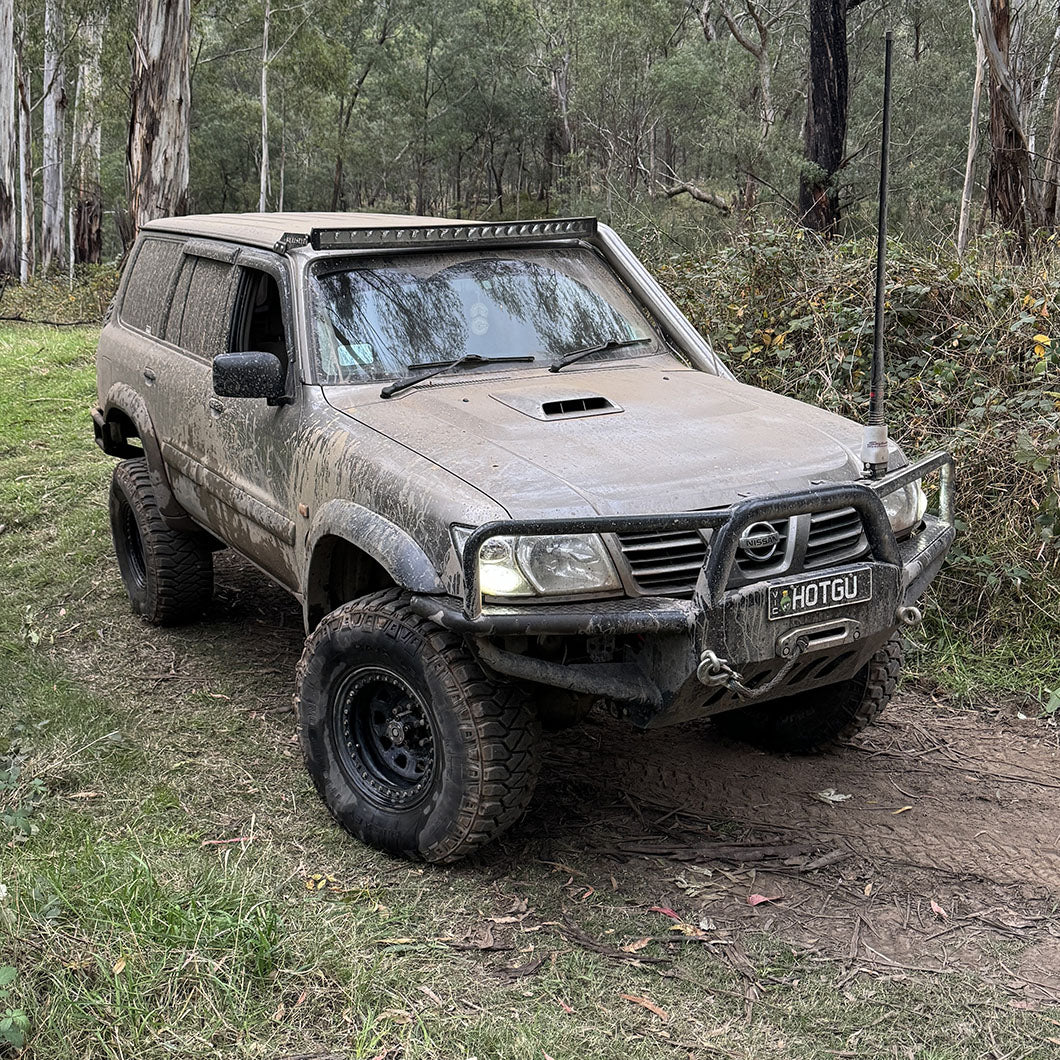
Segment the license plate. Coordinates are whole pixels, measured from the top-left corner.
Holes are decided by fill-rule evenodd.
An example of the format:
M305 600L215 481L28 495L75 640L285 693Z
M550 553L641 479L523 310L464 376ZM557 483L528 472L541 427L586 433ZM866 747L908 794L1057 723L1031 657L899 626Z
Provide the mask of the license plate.
M872 572L870 567L862 567L824 576L810 577L797 582L768 588L768 616L770 620L788 618L869 600L872 595Z

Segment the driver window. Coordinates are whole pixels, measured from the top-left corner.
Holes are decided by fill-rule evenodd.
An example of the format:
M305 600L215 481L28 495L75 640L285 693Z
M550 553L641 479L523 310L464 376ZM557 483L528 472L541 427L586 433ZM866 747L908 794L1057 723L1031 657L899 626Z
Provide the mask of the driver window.
M281 298L276 280L270 274L257 270L244 268L230 346L231 352L270 352L278 357L286 373L288 365L288 350L284 327Z

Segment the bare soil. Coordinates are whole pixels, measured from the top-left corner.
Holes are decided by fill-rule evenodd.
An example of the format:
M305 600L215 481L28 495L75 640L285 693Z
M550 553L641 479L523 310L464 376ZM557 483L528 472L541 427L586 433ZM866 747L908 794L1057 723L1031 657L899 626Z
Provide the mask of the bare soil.
M1060 741L1056 726L1001 704L966 710L914 688L899 695L878 723L851 743L817 757L778 757L726 740L705 722L640 733L597 711L580 727L550 736L543 778L526 818L509 836L472 862L427 873L504 882L509 893L532 865L555 874L574 923L589 894L603 891L658 925L657 937L708 946L739 970L743 945L753 933L764 933L840 966L837 983L862 972L896 978L967 972L1008 989L1016 1006L1060 1003ZM241 701L217 706L259 718L272 757L254 783L264 788L300 767L291 745L290 690L303 635L297 605L247 566L225 553L217 555L217 599L204 625L184 632L150 630L119 667L103 637L74 667L93 671L93 686L142 681L145 707L179 697L218 678L216 645L224 644L225 672L240 675Z

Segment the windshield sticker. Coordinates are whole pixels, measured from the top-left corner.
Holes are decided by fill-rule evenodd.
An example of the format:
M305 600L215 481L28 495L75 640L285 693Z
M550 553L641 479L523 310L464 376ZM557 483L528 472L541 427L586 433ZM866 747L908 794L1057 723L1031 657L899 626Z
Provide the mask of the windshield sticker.
M489 327L489 323L487 318L488 310L486 306L481 302L476 302L471 306L470 313L471 317L470 328L473 333L480 336L485 334Z

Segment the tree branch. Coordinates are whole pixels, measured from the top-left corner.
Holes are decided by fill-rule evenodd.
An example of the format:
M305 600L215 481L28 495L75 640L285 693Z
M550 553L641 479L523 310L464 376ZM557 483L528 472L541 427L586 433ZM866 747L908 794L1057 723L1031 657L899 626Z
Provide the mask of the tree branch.
M672 198L683 194L687 194L697 201L713 206L726 216L731 213L731 206L718 194L704 191L696 186L685 182L681 183L670 187L662 187L667 198Z

